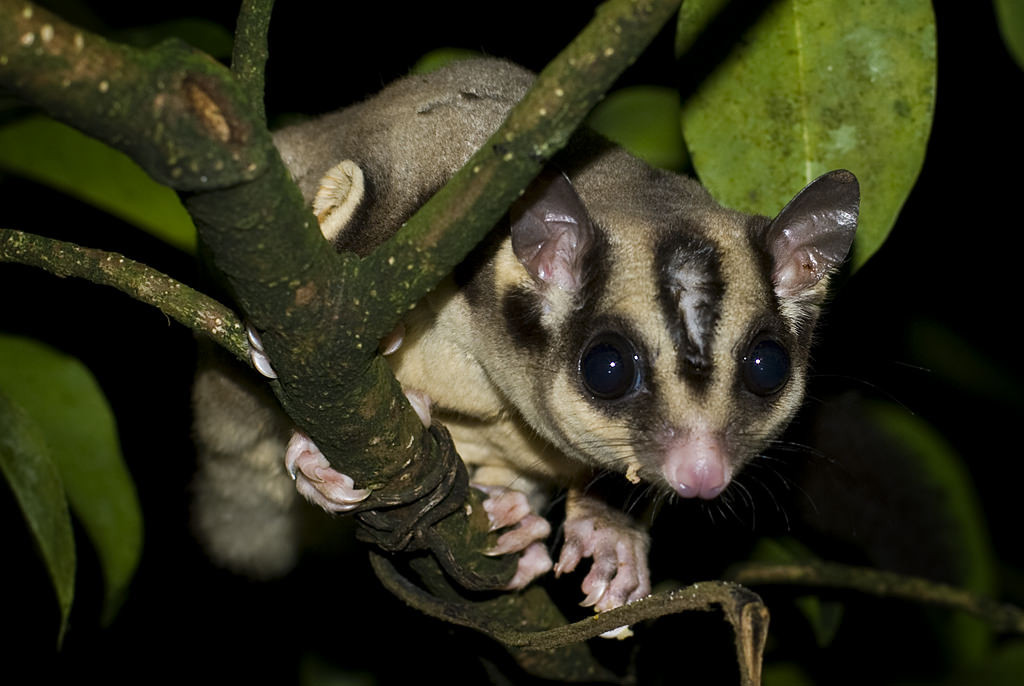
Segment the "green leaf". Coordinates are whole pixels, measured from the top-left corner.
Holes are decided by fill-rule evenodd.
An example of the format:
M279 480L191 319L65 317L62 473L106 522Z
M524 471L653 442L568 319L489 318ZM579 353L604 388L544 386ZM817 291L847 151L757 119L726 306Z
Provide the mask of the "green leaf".
M1019 0L994 0L994 5L1002 38L1009 51L1019 66L1024 70L1024 4Z
M414 65L410 71L414 74L426 74L437 70L453 62L482 57L480 52L468 49L451 47L446 47L433 50L423 55Z
M59 645L65 632L73 598L75 570L75 551L72 526L60 474L50 458L43 433L26 412L0 391L0 471L8 483L22 511L51 578L56 594L60 611ZM7 587L5 594L17 593L19 589Z
M911 357L931 373L943 378L961 390L975 395L994 399L1020 408L1024 407L1024 384L1015 370L997 363L957 332L939 322L923 319L914 319L907 329L908 346L911 352Z
M103 618L110 620L120 605L138 562L142 540L142 519L134 485L122 459L113 416L100 389L91 373L76 360L35 341L0 334L0 390L23 408L41 430L53 460L59 469L71 506L97 550L104 574L107 589Z
M934 493L934 502L944 506L943 535L950 543L950 548L959 551L957 558L959 564L957 584L970 591L991 597L995 589L995 562L982 509L975 493L970 475L957 453L928 423L898 405L876 401L868 406L869 417L882 431L904 448L907 458L912 460L920 482L916 487ZM987 654L991 637L990 631L980 620L959 614L951 617L946 632L946 641L955 664L971 664Z
M675 41L675 50L677 57L684 55L692 46L704 31L708 25L731 0L685 0L680 8L678 17Z
M41 116L34 116L10 123L0 128L0 169L52 187L104 210L146 231L180 249L193 252L195 248L195 231L191 220L174 191L154 181L127 156L63 124ZM41 218L46 216L45 208L40 208Z
M763 675L763 686L813 686L814 682L806 673L800 665L794 662L784 662L765 665Z
M228 60L232 54L233 36L226 28L210 20L197 17L190 17L170 20L156 24L129 28L118 31L115 36L118 41L141 47L150 47L170 38L178 38L213 57L222 60Z
M1021 682L1021 676L1024 672L1024 641L1018 638L1014 638L1003 643L982 663L972 669L967 670L948 681L949 686L1019 686Z
M683 106L683 130L698 176L720 202L737 209L773 216L807 183L830 169L845 168L855 173L861 184L861 217L852 259L854 269L862 266L884 241L920 171L931 126L935 93L936 56L934 16L929 0L781 0L770 5L734 49Z
M634 86L615 91L598 104L589 116L586 123L592 128L654 166L672 170L680 171L688 165L688 158L678 122L680 103L678 91L670 88L654 86Z

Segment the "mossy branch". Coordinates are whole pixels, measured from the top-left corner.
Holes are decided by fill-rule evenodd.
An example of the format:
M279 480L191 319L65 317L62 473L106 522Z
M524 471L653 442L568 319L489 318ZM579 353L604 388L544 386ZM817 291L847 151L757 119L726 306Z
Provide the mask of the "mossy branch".
M70 25L33 4L0 0L0 83L25 100L131 156L154 178L178 190L198 229L202 249L263 341L280 377L274 389L290 417L317 442L335 466L374 491L372 506L400 504L403 487L393 478L409 464L429 473L442 462L440 446L423 429L376 348L378 338L474 246L543 164L563 145L600 95L643 48L677 7L677 0L611 0L595 21L541 76L536 87L472 163L396 238L365 260L335 253L323 238L275 150L256 99L262 76L268 3L248 3L240 21L242 38L235 53L234 73L178 41L168 41L146 51L115 44ZM444 529L457 558L467 557L465 530L486 529L486 521L473 527L460 507ZM395 261L403 267L399 275L384 269Z
M31 3L0 0L0 50L4 63L0 78L17 95L131 156L153 177L179 191L197 226L201 242L250 324L263 334L263 342L280 377L276 390L288 414L315 439L335 466L354 477L359 485L379 490L401 469L423 429L408 408L395 420L395 407L407 405L388 368L376 354L376 341L475 245L537 171L564 143L600 95L643 48L677 8L676 0L613 0L539 78L536 86L477 156L396 237L364 261L336 255L322 238L274 148L253 93L261 83L270 2L247 2L243 8L233 74L208 57L174 40L144 51L116 44L74 27Z
M150 49L142 50L112 42L68 23L52 13L27 1L0 0L0 83L16 95L90 135L128 154L158 181L180 191L195 191L247 182L264 172L274 150L260 117L251 107L240 84L217 61L177 40L168 40Z
M317 441L338 468L356 477L358 485L383 490L417 449L416 463L438 463L436 442L428 440L411 410L395 416L404 399L386 364L376 354L376 341L474 246L534 175L565 142L593 104L677 8L677 0L612 0L591 24L539 77L535 86L478 154L390 241L364 260L334 253L321 236L271 143L261 104L270 0L245 1L231 70L174 40L145 51L118 45L70 25L30 3L0 0L0 84L51 114L129 154L156 179L178 190L196 221L204 246L249 320L259 331L281 377L276 389L291 417ZM157 272L119 256L5 230L0 231L0 260L33 264L60 276L74 276L121 288L196 330L204 331L241 359L246 355L241 322L231 311ZM817 565L793 567L745 567L733 578L747 584L782 583L834 587L939 604L978 614L1003 631L1024 632L1024 617L1018 608L995 604L959 590L878 571ZM688 609L706 609L741 587L711 582L666 596L657 596L577 624L538 633L512 631L474 611L423 598L421 609L482 630L508 644L532 649L562 646L617 626ZM754 680L764 637L755 628L744 637L748 679ZM455 520L455 539L465 531L485 531L487 524L471 526L469 517Z
M370 273L396 274L395 281L404 283L402 289L382 294L381 313L391 312L374 331L378 337L388 333L409 306L420 300L441 278L450 272L497 221L543 166L563 146L598 101L680 6L678 0L614 0L601 6L592 22L541 72L525 97L509 114L505 122L451 180L406 223L405 227L364 261ZM363 293L364 300L375 298L370 293ZM402 278L396 271L413 276Z
M248 358L248 347L244 326L233 310L177 280L152 268L117 253L87 248L41 236L8 229L0 229L0 262L18 263L37 267L59 277L72 277L115 288L142 302L153 306L179 323L210 338L244 363Z
M265 79L265 67L269 54L267 41L274 0L243 0L241 5L235 33L231 64L231 70L249 97L251 105L262 121L266 120L263 102Z

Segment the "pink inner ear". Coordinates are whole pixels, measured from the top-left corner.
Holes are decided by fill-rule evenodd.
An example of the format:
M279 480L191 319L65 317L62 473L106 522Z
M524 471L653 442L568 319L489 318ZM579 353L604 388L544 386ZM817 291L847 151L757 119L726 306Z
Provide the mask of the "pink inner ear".
M767 234L768 246L774 262L773 279L777 293L783 297L793 296L816 285L843 261L850 249L856 228L859 208L859 187L855 177L848 171L838 170L826 174L808 184L779 214L772 223Z
M534 279L544 285L574 292L580 286L585 256L593 240L593 232L584 205L565 174L545 170L510 210L512 246L517 257Z
M579 287L581 269L578 258L579 230L574 221L548 221L546 238L535 245L533 257L526 259L520 259L529 272L541 281L558 287L564 290L574 291Z
M813 286L826 276L834 265L832 261L824 259L820 252L812 246L805 246L793 247L789 246L789 251L779 251L782 255L777 254L773 276L776 292L781 296L793 296L804 290Z

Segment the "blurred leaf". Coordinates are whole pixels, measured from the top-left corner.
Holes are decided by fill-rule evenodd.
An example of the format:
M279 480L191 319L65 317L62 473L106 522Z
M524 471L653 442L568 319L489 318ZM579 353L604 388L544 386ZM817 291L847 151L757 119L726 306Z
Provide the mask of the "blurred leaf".
M677 57L684 55L696 41L719 12L728 4L731 0L685 0L680 7L677 24L675 42L675 52Z
M797 598L795 602L797 608L809 624L818 645L823 647L831 644L838 632L843 615L843 605L839 602L823 600L814 594ZM760 540L751 555L751 561L775 564L804 564L820 562L820 558L794 538L765 538Z
M373 686L376 682L372 674L361 672L356 672L340 667L313 653L308 653L303 656L301 661L299 683L303 686Z
M834 641L839 629L844 613L843 605L839 602L823 600L816 596L804 596L796 599L796 605L807 620L815 637L815 641L819 647L827 647Z
M968 670L948 681L949 686L1020 686L1024 672L1024 641L1018 639L999 646L985 662L974 669Z
M654 166L677 171L683 170L689 163L679 124L680 99L678 92L672 88L653 86L633 86L613 92L594 108L587 121L589 126Z
M849 168L861 182L861 217L852 259L854 269L862 265L886 238L920 171L931 126L935 93L936 56L934 14L928 0L896 0L884 3L867 0L784 0L772 3L719 67L700 86L683 108L683 130L697 173L715 197L729 207L773 216L807 183L830 169Z
M946 512L943 535L953 549L958 550L958 585L973 592L991 597L995 587L995 562L982 509L975 493L970 475L958 455L928 423L894 404L875 402L868 406L869 415L879 428L905 449L907 458L914 461L914 470L920 482L914 487L931 490L935 494L934 502L945 506ZM990 631L980 620L960 614L950 617L946 643L955 654L949 655L955 664L971 664L987 654L991 637Z
M0 392L0 469L21 509L51 578L57 597L60 612L59 645L65 632L73 599L75 570L75 552L72 526L60 474L51 459L41 430L24 410L12 402L4 393ZM6 594L18 593L19 589L8 586L5 590Z
M912 359L916 360L929 371L944 377L959 388L979 396L989 397L1019 407L1024 406L1024 396L1019 378L1011 371L994 362L954 331L936 322L918 319L912 322L908 329L909 345Z
M814 686L814 682L804 671L799 664L788 662L764 665L762 686Z
M437 70L455 61L478 58L483 56L480 52L468 49L451 47L446 47L433 50L420 57L411 69L411 73L418 74L426 74Z
M118 41L141 47L149 47L170 38L177 38L219 60L227 60L231 55L233 47L233 35L226 28L211 20L194 17L164 21L158 24L131 28L119 31L114 36Z
M1008 49L1020 68L1024 69L1024 4L1019 0L994 0L994 6L998 21L1000 33Z
M125 155L59 122L40 116L19 120L0 127L0 169L50 186L102 209L146 231L180 249L192 252L195 247L195 231L190 218L173 190L155 182ZM45 208L40 208L41 221L48 217Z
M111 619L118 608L138 563L142 540L142 519L134 485L122 459L113 416L100 389L91 373L78 361L35 341L0 334L0 389L23 409L41 430L53 461L59 469L71 506L97 550L104 574L107 590L104 611L105 620Z

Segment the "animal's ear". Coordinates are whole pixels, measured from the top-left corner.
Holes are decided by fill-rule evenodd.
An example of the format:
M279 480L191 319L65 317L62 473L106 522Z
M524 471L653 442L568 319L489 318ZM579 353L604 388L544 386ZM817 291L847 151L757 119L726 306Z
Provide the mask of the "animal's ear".
M564 173L546 169L539 175L510 209L511 236L513 252L533 278L541 285L552 286L571 292L577 290L581 284L585 257L594 241L594 231L582 201Z
M312 208L324 236L328 241L335 242L363 201L365 194L364 174L356 162L346 159L331 168L321 179L312 203Z
M859 185L855 176L847 170L836 170L823 175L810 183L793 198L771 223L766 234L768 250L772 257L773 267L772 276L776 292L781 297L798 296L811 289L841 264L849 252L857 225L859 206Z

